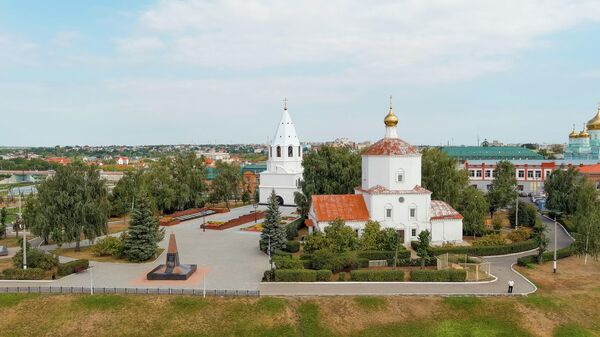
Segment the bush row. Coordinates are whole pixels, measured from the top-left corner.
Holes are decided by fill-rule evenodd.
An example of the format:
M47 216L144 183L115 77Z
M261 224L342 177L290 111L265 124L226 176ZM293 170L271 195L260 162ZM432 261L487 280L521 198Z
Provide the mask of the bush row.
M404 281L404 272L399 270L352 270L350 273L350 278L352 281L363 282L383 282Z
M76 260L65 263L60 263L58 266L58 271L57 271L59 276L64 276L79 272L89 268L89 261L85 259L79 259L81 260Z
M557 259L565 258L571 256L575 253L574 247L572 245L561 249L557 250ZM529 255L524 257L518 258L517 263L521 266L528 266L526 265L537 263L537 255ZM552 251L548 251L542 254L542 258L543 262L553 260L554 254Z
M359 258L364 258L370 260L387 260L395 258L395 251L370 251L358 251L357 254ZM403 249L398 249L398 259L406 259L410 258L410 251Z
M465 282L466 278L466 270L415 270L411 272L411 281L416 282Z
M420 258L416 259L412 259L408 258L406 259L398 259L397 264L397 266L421 266L422 262ZM437 266L437 261L436 257L427 257L429 258L425 258L425 266ZM388 261L387 259L388 266L393 266L394 264L394 259L389 259Z
M436 256L447 253L454 254L466 254L480 256L485 256L502 255L526 251L538 248L534 240L528 240L527 241L517 242L511 244L495 246L465 246L443 247L430 247L430 255ZM418 243L414 241L411 244L414 250Z
M289 240L291 241L287 241L286 245L286 249L285 249L287 252L294 253L298 252L300 249L300 243L299 241L295 241Z
M11 268L5 269L2 273L3 279L10 280L39 280L44 279L45 275L45 271L43 269L39 268L19 269L21 268Z
M296 269L276 269L274 272L273 278L275 282L308 282L325 281L329 281L332 276L332 272L329 270L318 270ZM263 279L267 279L267 272L265 272L265 276Z

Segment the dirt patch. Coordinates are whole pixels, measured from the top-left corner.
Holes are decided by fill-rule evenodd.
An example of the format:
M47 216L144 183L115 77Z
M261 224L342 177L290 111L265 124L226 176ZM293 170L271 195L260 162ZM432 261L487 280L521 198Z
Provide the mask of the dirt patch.
M552 262L548 262L541 265L536 265L534 269L523 267L517 267L517 270L533 281L539 288L541 293L568 294L587 292L600 285L600 261L595 261L589 258L586 266L582 257L573 256L568 258L558 260L557 274L553 274L553 266Z

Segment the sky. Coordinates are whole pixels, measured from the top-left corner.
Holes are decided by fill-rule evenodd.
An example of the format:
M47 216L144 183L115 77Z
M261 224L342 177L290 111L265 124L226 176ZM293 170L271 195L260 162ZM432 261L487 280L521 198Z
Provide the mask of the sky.
M0 146L109 145L238 143L263 143L274 136L285 97L301 141L325 141L344 136L356 141L377 140L384 136L383 120L392 94L401 138L413 144L476 145L478 138L513 143L565 143L574 123L579 130L595 114L600 97L600 0L398 0L363 1L197 0L163 1L0 0Z

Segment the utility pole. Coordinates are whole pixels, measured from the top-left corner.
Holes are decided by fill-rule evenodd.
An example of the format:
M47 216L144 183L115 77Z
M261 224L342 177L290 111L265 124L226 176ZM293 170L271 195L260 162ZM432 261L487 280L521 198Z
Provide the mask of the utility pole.
M23 226L22 233L23 231L23 270L27 269L27 248L26 243L27 245L26 233L25 228L25 224L22 219L22 207L21 194L19 191L19 211L18 215L19 217L19 221Z
M515 218L515 229L519 228L518 227L518 218L519 204L519 200L518 191L517 193L516 201Z
M554 260L553 261L553 273L556 273L557 269L557 226L556 215L554 218L554 252L553 256Z

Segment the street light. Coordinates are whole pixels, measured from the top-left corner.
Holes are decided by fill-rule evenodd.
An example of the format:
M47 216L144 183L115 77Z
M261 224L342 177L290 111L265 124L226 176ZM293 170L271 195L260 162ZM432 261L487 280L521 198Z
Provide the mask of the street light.
M553 264L553 273L556 273L557 269L557 227L556 214L554 217L554 245Z
M255 219L255 225L257 222L257 209L259 205L257 204L259 203L255 203L253 204Z

